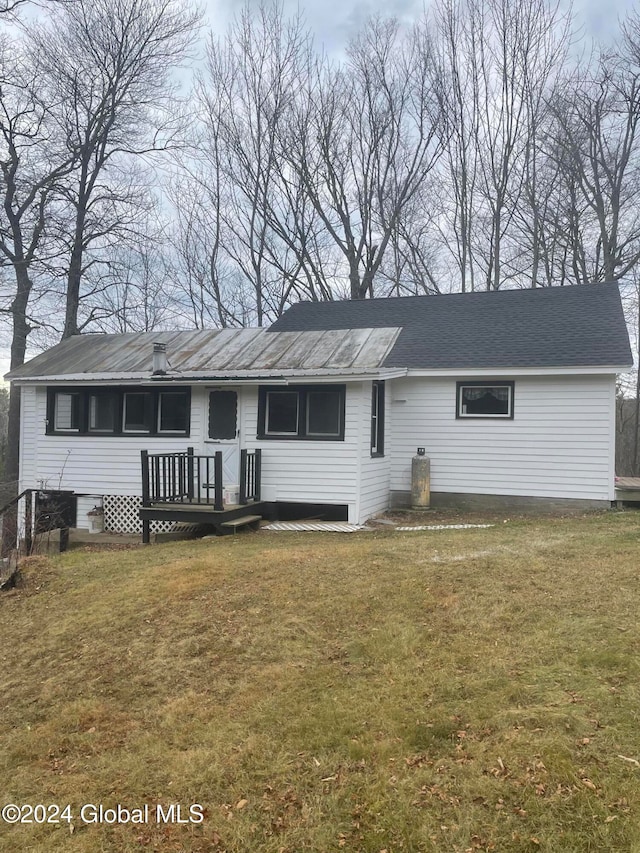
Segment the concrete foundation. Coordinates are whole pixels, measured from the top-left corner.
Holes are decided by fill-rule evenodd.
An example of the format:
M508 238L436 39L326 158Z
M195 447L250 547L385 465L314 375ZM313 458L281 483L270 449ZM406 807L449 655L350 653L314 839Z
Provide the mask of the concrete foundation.
M524 513L534 513L582 512L592 510L611 509L611 501L599 500L577 499L484 494L452 493L444 493L431 491L431 508L448 508L475 511L489 510ZM410 509L412 505L412 495L410 491L391 491L390 502L391 509Z

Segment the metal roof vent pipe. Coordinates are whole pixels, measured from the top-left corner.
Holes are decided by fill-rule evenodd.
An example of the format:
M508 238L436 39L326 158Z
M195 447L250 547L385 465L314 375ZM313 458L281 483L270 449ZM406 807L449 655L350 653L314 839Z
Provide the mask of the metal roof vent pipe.
M167 365L166 344L157 342L153 344L152 376L157 376L166 375L167 371Z

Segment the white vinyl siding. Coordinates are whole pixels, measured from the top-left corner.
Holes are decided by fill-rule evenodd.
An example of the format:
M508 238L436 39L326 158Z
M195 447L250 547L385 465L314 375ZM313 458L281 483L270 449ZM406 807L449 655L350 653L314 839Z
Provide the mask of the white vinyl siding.
M604 500L612 500L614 496L612 449L615 439L612 416L615 399L615 380L613 376L585 376L516 377L514 391L514 419L489 421L456 419L456 378L408 378L394 382L390 419L393 423L391 489L407 492L410 488L411 459L418 446L424 446L431 461L431 488L433 492L509 495Z
M27 386L21 388L21 428L19 474L19 492L27 488L34 488L38 486L38 458L40 435L44 433L46 425L46 392L42 391L44 402L44 410L39 406L36 388Z
M191 436L107 435L45 435L47 394L45 387L23 387L22 467L21 488L39 488L71 490L79 493L141 496L141 472L140 451L145 449L151 452L169 452L185 450L189 446L200 447L202 442L201 430L204 419L197 408L204 405L202 389L194 389L193 404L197 411L192 416Z
M358 498L358 453L361 439L360 420L360 382L346 385L345 416L345 435L343 441L289 440L285 437L279 439L257 440L258 396L257 386L244 388L241 446L251 451L258 447L262 448L262 498L267 501L314 503L323 503L336 505L349 504L349 521L356 522L356 505Z
M615 381L613 376L584 376L514 377L514 420L456 419L456 381L467 379L463 376L446 378L412 378L388 380L385 391L385 456L370 457L371 382L346 382L345 441L271 439L257 441L258 386L244 386L239 396L240 447L250 451L262 447L262 498L267 501L348 505L350 522L361 522L388 507L389 492L410 492L411 460L418 446L423 446L431 460L431 489L435 492L608 500L614 499L613 470ZM47 398L46 388L22 387L21 488L67 489L92 495L141 495L140 451L173 452L193 446L197 453L214 453L218 444L206 440L208 417L208 387L192 387L190 436L106 435L46 435Z
M193 386L191 402L191 432L190 437L134 435L105 436L97 435L45 435L46 388L23 388L23 394L32 402L23 422L23 435L28 443L30 458L35 459L37 446L37 465L29 468L29 479L23 478L24 487L38 487L42 481L45 488L72 490L79 493L141 496L140 451L171 452L193 446L197 452L214 453L218 445L206 441L208 394L206 388ZM360 382L346 385L345 441L290 440L284 439L260 441L256 440L258 392L257 386L243 388L239 400L241 407L241 447L248 449L262 448L262 496L264 500L309 503L348 504L350 521L357 521L359 449L365 447L369 454L369 414L367 407L365 428L360 428Z
M390 487L392 427L390 413L390 394L394 382L387 382L385 389L384 436L385 456L371 456L371 422L372 388L370 382L364 382L362 388L362 439L360 449L361 470L360 475L360 496L358 512L358 522L361 523L389 508L389 491Z

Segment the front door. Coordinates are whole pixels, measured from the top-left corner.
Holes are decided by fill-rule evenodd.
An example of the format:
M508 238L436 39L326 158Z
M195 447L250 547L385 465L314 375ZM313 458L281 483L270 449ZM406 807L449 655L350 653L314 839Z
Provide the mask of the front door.
M208 398L207 429L205 433L209 452L213 450L221 450L223 455L223 484L225 488L231 486L239 484L239 399L238 390L226 389L209 389Z

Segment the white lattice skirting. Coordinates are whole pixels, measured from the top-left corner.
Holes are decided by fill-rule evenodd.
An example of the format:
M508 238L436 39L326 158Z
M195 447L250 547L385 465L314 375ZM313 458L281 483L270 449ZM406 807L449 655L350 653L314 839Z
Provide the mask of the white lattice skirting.
M142 504L142 500L139 496L103 495L104 523L105 531L117 533L142 533L142 523L138 516L138 511ZM174 522L151 521L151 532L166 532L172 529Z

